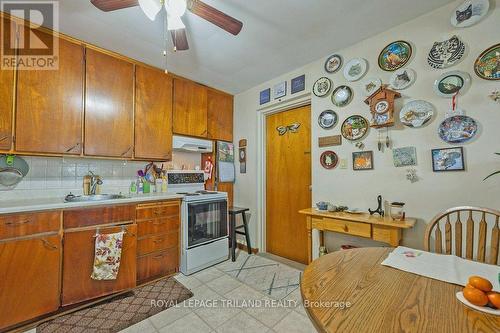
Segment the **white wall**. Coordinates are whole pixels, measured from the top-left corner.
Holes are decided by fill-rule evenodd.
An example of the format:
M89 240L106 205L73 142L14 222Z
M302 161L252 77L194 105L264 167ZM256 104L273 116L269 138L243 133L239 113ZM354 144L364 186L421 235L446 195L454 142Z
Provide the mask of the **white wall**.
M329 97L319 98L312 95L312 202L325 201L365 209L376 206L376 195L381 194L387 201L405 201L407 215L419 219L417 226L404 234L403 244L413 247L422 248L424 225L437 213L453 206L474 205L500 209L500 176L485 182L481 180L489 173L500 168L500 159L492 153L500 150L500 105L487 97L492 90L500 88L500 82L480 79L474 74L473 65L476 58L483 50L499 42L500 20L500 0L492 0L488 16L478 24L464 29L456 29L450 25L450 15L462 0L458 0L434 11L342 50L331 50L342 55L345 62L354 57L363 57L369 61L369 70L365 77L380 77L384 83L388 83L391 72L385 72L378 67L377 58L381 49L390 42L401 39L412 42L414 55L407 67L415 69L418 78L412 86L401 92L402 96L396 103L397 112L407 102L413 99L427 100L434 105L437 115L429 125L419 129L410 129L399 124L390 130L393 147L416 146L418 159L417 172L421 180L413 184L405 179L405 168L394 168L392 158L392 151L387 149L384 153L377 151L377 130L372 128L364 141L366 149L374 152L374 171L353 171L351 153L359 150L345 139L342 146L326 148L336 151L340 158L349 160L348 169L344 170L337 168L330 170L323 169L319 163L319 156L324 149L318 148L317 141L320 136L340 134L340 125L349 115L360 114L369 119L369 110L360 89L362 80L355 82L346 82L341 71L329 75L322 69L326 57L235 96L234 139L236 144L242 138L248 139L247 156L247 174L237 174L234 194L235 204L249 207L252 212L251 225L254 244L257 240L257 204L259 194L257 190L257 147L259 92L283 80L288 80L301 74L307 74L306 88L310 90L313 82L321 76L328 76L333 82L335 87L346 84L354 89L354 100L345 108L337 108L331 102ZM448 70L460 70L468 72L472 78L471 88L464 96L459 98L459 106L478 122L480 129L475 139L464 145L467 171L462 172L433 173L430 153L431 149L452 146L440 140L437 134L437 128L450 106L450 100L436 96L433 91L433 81ZM434 41L456 33L468 46L467 54L459 64L444 70L434 70L426 63L426 56ZM324 109L334 109L340 117L338 125L329 130L323 130L317 124L317 117ZM327 237L328 248L336 248L338 244L347 242L368 245L374 243L330 233ZM354 23L345 29L356 29ZM333 39L338 32L330 32ZM269 104L281 104L278 100ZM287 95L285 101L293 96Z

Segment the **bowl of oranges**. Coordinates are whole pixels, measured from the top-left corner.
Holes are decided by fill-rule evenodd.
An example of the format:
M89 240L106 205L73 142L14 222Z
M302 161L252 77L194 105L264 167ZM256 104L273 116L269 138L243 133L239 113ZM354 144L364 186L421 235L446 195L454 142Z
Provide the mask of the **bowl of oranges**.
M456 295L459 301L472 308L482 312L496 315L500 315L500 293L492 290L493 287L491 281L479 276L470 276L468 282L461 292L458 292Z

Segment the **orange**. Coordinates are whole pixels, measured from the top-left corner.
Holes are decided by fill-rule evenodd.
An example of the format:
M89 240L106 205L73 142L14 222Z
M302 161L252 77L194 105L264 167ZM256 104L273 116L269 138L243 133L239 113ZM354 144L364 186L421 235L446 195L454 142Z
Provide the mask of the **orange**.
M482 291L478 289L474 288L469 288L467 287L463 289L463 294L465 298L466 299L471 303L478 306L484 306L489 303L488 302L489 300L486 294Z
M490 304L494 307L498 309L500 309L500 293L492 291L491 291L487 293L487 296Z
M475 288L482 290L480 291L488 292L492 290L492 286L491 282L484 278L477 276L473 276L469 277L469 284Z

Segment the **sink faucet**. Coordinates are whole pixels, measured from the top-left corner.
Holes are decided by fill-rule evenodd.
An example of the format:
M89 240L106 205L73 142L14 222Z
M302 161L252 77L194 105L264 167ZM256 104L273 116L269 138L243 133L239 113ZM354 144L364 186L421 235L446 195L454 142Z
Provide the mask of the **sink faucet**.
M92 171L89 171L90 178L89 195L96 195L97 185L102 185L103 183L99 176L95 175Z

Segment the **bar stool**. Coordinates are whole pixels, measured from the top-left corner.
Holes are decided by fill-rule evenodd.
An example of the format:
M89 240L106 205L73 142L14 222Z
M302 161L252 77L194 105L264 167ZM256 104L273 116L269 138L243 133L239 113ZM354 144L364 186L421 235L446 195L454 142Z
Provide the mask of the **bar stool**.
M233 207L229 207L228 211L230 219L230 235L231 255L233 263L236 257L235 255L236 243L236 234L245 235L246 239L248 254L252 254L252 250L251 247L247 221L245 212L249 211L249 208ZM239 226L236 226L236 217L238 213L242 215L243 224ZM236 229L244 228L244 232Z

